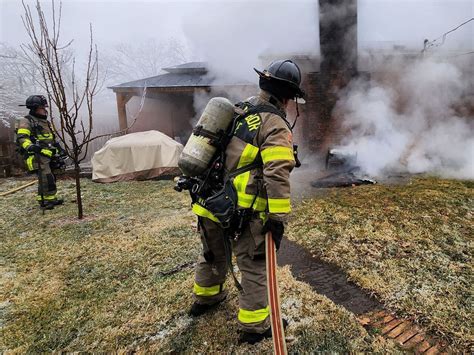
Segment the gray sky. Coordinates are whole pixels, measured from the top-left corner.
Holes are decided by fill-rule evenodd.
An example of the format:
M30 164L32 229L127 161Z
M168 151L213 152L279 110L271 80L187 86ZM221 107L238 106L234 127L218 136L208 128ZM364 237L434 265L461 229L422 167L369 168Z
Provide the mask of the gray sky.
M228 34L238 32L239 20L255 13L261 22L253 24L255 32L259 32L261 28L276 27L291 31L291 27L313 16L316 1L299 0L287 1L225 1L170 1L150 0L146 1L106 0L97 1L89 0L63 0L64 24L64 37L84 38L89 23L93 24L96 38L99 44L134 41L143 38L158 38L183 35L183 28L189 20L195 19L194 25L212 27L214 21L218 23L217 31L223 31ZM359 38L360 42L393 41L410 43L425 37L434 38L474 15L474 0L359 0ZM0 40L14 44L25 40L24 31L20 18L22 7L20 0L0 0L1 25L0 30ZM465 47L474 46L474 25L469 25L452 35L450 42L458 42ZM224 15L226 22L220 21L219 15ZM272 26L261 26L269 22ZM25 1L31 5L34 1Z
M174 37L182 40L191 50L195 58L207 60L223 67L238 66L246 70L255 64L259 55L278 52L318 53L317 0L272 1L230 1L226 0L212 1L161 1L63 0L63 40L74 38L79 50L88 42L88 25L92 22L95 39L100 51L106 51L111 45L119 43L133 43L151 39L163 39ZM403 44L416 49L421 49L424 38L433 39L470 18L474 17L474 0L358 0L358 32L359 48L372 47L390 47L394 44ZM20 17L23 11L20 0L0 0L0 40L16 46L27 39ZM474 20L449 36L443 48L451 50L469 51L474 49ZM49 8L49 0L43 5ZM24 0L31 5L33 0Z

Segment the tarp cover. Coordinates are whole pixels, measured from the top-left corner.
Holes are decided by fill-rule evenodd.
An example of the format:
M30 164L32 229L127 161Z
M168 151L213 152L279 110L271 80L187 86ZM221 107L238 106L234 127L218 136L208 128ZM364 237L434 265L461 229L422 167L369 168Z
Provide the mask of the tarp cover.
M183 147L182 145L166 135L156 130L133 133L111 139L107 141L103 147L94 154L91 162L93 171L92 180L96 182L112 182L130 180L143 180L150 179L164 175L179 175L178 160Z

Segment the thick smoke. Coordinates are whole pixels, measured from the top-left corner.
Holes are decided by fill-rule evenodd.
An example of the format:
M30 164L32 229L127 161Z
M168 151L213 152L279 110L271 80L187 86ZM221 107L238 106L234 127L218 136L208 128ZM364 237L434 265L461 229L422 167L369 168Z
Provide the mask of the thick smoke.
M474 129L472 79L472 62L456 63L452 61L429 58L383 61L377 65L370 81L360 79L351 83L338 102L337 111L343 118L343 128L348 131L346 137L342 142L342 147L356 153L358 163L365 172L373 176L379 176L390 171L396 171L414 173L432 173L447 177L464 178L474 178Z
M256 75L252 68L268 64L269 59L264 57L281 56L288 56L292 54L315 54L318 50L318 9L317 2L313 0L297 1L258 1L254 2L248 1L237 2L227 1L208 3L203 2L203 9L197 14L194 8L188 11L184 10L181 15L182 30L189 46L195 54L196 59L207 61L212 74L230 81L248 80L257 83Z

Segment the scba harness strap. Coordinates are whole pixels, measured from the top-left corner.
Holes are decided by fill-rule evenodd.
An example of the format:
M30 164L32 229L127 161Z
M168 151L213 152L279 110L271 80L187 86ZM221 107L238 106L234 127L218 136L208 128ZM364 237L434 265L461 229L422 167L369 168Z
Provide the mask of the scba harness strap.
M282 118L291 131L292 127L286 119L286 114L280 110L273 106L264 104L254 105L249 102L240 102L235 105L240 112L237 111L230 129L226 132L220 131L217 133L204 129L202 125L196 126L193 130L193 135L200 136L210 139L210 144L223 150L225 149L230 140L235 135L239 122L250 116L266 112L275 114ZM258 129L258 126L254 127ZM247 141L248 139L243 139Z
M212 174L214 166L225 166L225 150L232 137L235 136L252 145L258 130L261 119L258 115L258 127L255 120L245 120L248 118L264 112L268 112L273 113L284 119L286 124L285 113L270 105L254 105L248 102L241 102L236 105L236 114L231 125L224 136L209 132L198 126L194 131L194 134L203 136L213 141L218 149L216 153L216 157L211 165L201 186L197 191L208 191L209 178ZM262 159L258 158L256 160L233 171L223 173L221 182L218 189L212 189L214 192L207 196L203 196L197 193L192 197L194 201L199 201L199 204L211 213L220 223L225 228L229 228L233 218L237 211L237 205L238 199L237 192L232 182L233 178L259 167L263 165ZM250 209L254 206L252 202Z

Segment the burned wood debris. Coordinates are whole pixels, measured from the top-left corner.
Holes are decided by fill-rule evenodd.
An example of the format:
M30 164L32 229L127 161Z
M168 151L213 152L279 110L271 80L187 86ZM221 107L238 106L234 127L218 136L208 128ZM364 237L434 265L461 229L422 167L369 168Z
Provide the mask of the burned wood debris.
M347 151L340 149L329 149L326 158L326 172L316 180L311 182L311 186L317 188L345 187L349 187L376 183L376 181L365 175L357 165L357 154L353 152Z

